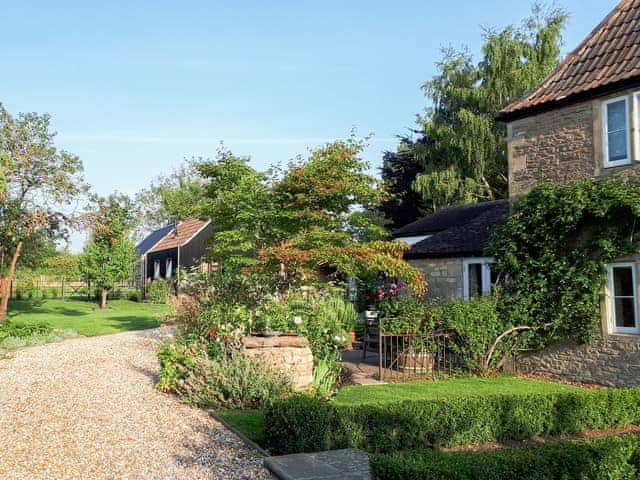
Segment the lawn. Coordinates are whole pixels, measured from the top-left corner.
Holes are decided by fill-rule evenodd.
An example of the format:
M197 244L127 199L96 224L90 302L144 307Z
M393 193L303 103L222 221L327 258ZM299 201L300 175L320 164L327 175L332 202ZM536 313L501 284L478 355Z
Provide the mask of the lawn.
M453 378L434 381L420 381L397 384L357 386L343 387L332 401L340 405L365 405L390 403L405 400L427 400L465 396L485 396L505 394L540 394L580 390L580 388L564 384L527 379L510 376L503 376L494 378L477 378L473 377Z
M262 411L258 410L232 410L220 409L215 412L220 418L244 434L249 439L259 444L263 444L264 440L264 415Z
M9 303L9 317L12 322L21 323L36 323L43 322L48 324L55 329L71 329L84 336L91 336L152 328L159 326L159 319L170 310L167 306L133 302L126 300L111 300L108 305L112 310L102 311L96 310L96 303L78 300L17 300Z

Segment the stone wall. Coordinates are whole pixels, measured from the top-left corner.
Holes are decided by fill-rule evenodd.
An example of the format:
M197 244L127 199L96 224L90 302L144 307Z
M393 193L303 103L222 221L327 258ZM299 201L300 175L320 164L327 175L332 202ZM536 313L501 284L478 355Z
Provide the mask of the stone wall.
M428 285L427 298L436 299L441 299L462 298L463 294L463 285L462 262L462 258L434 258L432 259L410 259L409 263L423 272Z
M580 103L514 121L509 124L507 136L509 164L509 190L512 197L528 192L541 180L564 182L582 178L609 176L627 176L640 174L640 159L636 158L632 165L604 169L603 164L601 118L601 109L602 101L615 97L630 95L634 92L629 90L593 100ZM636 113L634 103L629 96L630 114L631 119ZM631 154L636 151L633 131L631 137Z
M313 372L313 358L307 338L295 336L260 337L251 336L242 339L242 351L245 356L259 359L266 365L272 368L280 369L290 376L296 390L307 390L311 387Z
M640 337L617 335L611 335L587 345L563 344L552 346L538 353L522 355L515 362L515 367L518 372L542 375L560 380L609 386L614 387L623 387L640 386Z

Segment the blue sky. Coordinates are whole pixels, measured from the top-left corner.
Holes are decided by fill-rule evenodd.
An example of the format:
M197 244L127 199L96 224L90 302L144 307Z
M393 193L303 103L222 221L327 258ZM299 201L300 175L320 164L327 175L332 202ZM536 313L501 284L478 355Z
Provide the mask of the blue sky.
M472 53L478 52L482 26L502 26L519 22L531 11L528 1L499 0L443 2L423 1L251 1L28 2L0 0L4 41L0 43L0 100L11 112L32 111L51 113L58 136L58 145L82 157L88 180L101 195L116 190L131 194L144 187L158 174L169 172L187 156L213 156L221 140L236 153L251 156L257 169L290 159L325 141L346 136L353 127L362 135L374 134L365 157L377 168L383 151L395 148L394 136L414 126L415 115L426 106L419 86L434 74L441 46L468 46ZM572 14L565 33L565 52L573 49L618 2L614 0L561 0L555 3ZM81 240L75 239L74 251L81 247Z

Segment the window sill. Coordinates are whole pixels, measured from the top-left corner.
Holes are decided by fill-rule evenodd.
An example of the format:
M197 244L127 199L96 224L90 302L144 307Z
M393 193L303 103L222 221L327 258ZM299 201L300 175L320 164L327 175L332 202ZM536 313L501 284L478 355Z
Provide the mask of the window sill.
M613 333L609 333L605 336L604 340L612 340L627 343L640 343L640 333L625 333L615 332Z

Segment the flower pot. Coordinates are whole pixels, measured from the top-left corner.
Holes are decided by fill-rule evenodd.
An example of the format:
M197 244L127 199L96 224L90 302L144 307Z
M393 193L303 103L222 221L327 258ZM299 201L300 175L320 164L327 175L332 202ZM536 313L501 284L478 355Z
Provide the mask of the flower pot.
M397 364L399 371L411 373L429 373L433 372L435 364L435 354L428 352L415 352L407 351L398 354Z
M264 331L266 332L261 332L260 331L259 336L268 337L276 337L282 335L282 332L278 331Z

